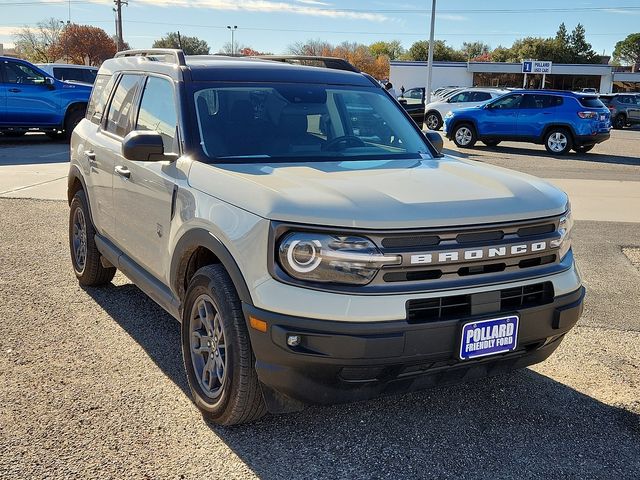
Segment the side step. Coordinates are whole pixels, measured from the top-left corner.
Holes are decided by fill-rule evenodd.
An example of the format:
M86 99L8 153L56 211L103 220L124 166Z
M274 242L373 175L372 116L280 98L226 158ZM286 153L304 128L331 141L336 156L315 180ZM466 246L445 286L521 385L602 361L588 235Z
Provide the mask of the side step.
M132 260L115 246L112 242L98 234L94 237L97 248L107 261L117 268L153 300L170 314L179 321L181 321L180 308L180 303L167 286Z

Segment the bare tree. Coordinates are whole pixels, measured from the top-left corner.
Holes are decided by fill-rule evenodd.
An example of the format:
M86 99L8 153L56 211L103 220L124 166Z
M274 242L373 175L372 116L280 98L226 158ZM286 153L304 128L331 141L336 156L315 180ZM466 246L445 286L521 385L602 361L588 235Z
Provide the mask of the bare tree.
M48 63L55 62L56 58L56 52L54 47L58 44L60 37L66 26L63 21L51 17L49 19L39 22L36 27L24 27L19 32L14 35L16 53L28 60L34 62Z

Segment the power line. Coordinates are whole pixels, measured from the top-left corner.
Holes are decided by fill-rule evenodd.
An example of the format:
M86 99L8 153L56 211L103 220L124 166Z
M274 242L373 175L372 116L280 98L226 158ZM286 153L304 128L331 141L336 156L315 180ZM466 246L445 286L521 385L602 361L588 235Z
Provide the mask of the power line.
M615 10L632 11L640 11L640 6L624 6L590 7L546 7L515 9L442 9L437 11L438 14L446 13L465 14L513 14L536 13L571 12L581 11L582 12L606 12L619 13ZM430 14L430 9L378 9L336 8L314 8L319 12L340 12L392 14ZM22 6L45 5L65 5L64 0L20 0L13 2L0 2L0 6ZM84 0L68 0L68 3L79 4L87 2ZM109 0L94 0L93 3L104 4L110 3ZM237 10L250 10L250 8L244 8L240 5L236 5ZM176 3L176 8L183 5ZM290 5L295 8L298 5Z

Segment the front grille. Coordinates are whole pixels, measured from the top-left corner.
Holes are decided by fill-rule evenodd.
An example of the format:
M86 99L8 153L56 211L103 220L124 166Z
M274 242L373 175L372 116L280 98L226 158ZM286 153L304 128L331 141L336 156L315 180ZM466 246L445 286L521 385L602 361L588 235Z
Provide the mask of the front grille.
M402 256L401 264L383 267L373 284L387 284L391 288L416 288L428 285L445 289L449 283L480 284L486 277L494 282L502 280L509 281L535 274L544 268L548 269L559 262L556 248L551 246L551 241L559 237L558 229L560 217L496 225L439 229L433 229L417 232L376 233L370 237L378 246L383 254L394 254ZM542 249L534 249L532 245L545 243ZM512 251L511 247L524 249Z
M422 323L465 318L474 314L472 307L472 294L422 299L412 299L407 302L407 322L412 323ZM544 305L552 302L554 297L552 282L544 282L535 284L499 290L496 296L496 308L494 313L512 312L519 309Z

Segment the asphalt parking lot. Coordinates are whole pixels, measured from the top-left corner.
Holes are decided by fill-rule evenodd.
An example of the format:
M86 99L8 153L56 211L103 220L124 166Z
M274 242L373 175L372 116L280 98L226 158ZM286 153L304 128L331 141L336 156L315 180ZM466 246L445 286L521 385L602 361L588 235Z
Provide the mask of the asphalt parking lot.
M612 218L635 219L640 202L640 131L624 130L589 154L552 158L540 146L505 143L498 147L459 151L445 140L448 153L473 160L491 163L552 179L577 190L580 212L574 233L574 248L588 293L584 316L549 360L532 368L496 378L356 404L309 408L301 413L267 417L256 424L224 429L205 422L190 401L180 353L178 324L120 274L104 289L80 289L69 264L66 236L68 207L64 201L6 197L60 198L64 194L67 145L34 137L0 144L0 299L0 478L310 478L638 478L640 466L640 274L639 267L640 221L606 221ZM590 194L598 195L598 205L590 206Z

